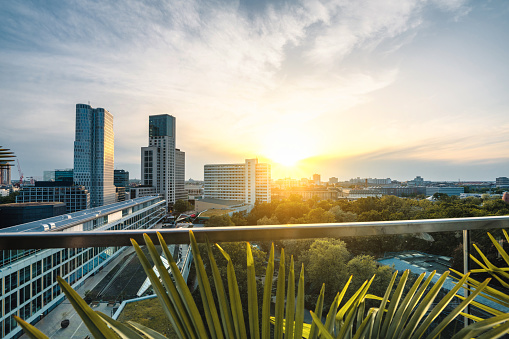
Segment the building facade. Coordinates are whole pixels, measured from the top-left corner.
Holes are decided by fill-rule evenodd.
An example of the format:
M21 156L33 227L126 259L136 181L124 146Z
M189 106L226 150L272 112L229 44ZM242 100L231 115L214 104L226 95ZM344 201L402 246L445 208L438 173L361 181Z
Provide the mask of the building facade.
M167 205L172 205L178 198L184 198L185 191L184 187L185 181L185 153L176 148L176 118L167 114L149 116L149 147L141 147L141 166L142 186L154 186L157 193L163 195L166 201Z
M61 276L75 289L81 286L86 279L100 270L125 249L125 247L99 247L95 248L28 250L0 250L0 286L4 286L0 298L0 332L0 338L18 338L22 333L21 329L16 323L12 315L17 315L31 324L35 324L64 300L64 295L61 291L55 277ZM0 230L0 237L3 232L88 231L124 230L133 229L145 229L152 228L164 215L165 204L161 197L145 197L89 210L65 215L11 227ZM94 218L89 217L95 214Z
M84 186L75 186L70 183L66 182L61 183L57 182L36 182L34 186L26 186L21 189L18 196L16 198L16 203L41 202L62 202L66 204L67 213L71 213L87 209L91 207L90 193L86 190Z
M76 184L84 186L90 192L92 208L114 203L116 194L114 184L114 148L113 115L103 108L93 108L89 105L83 104L76 104L76 132L74 146L74 170L73 177Z
M246 159L244 164L209 164L204 166L204 177L205 181L204 190L204 197L209 198L225 200L234 200L244 202L248 204L253 204L257 201L262 202L271 202L271 169L270 164L264 163L258 163L258 159Z
M114 185L117 187L128 187L129 185L129 172L122 169L118 169L120 170L114 170Z
M175 167L175 200L187 200L188 198L187 192L185 188L185 152L181 151L180 149L176 149L175 154L175 160L176 158Z
M74 173L73 169L64 169L62 170L55 170L54 173L54 181L59 182L68 182L73 183L74 176L73 172Z
M495 183L497 187L509 187L509 178L505 177L497 177Z

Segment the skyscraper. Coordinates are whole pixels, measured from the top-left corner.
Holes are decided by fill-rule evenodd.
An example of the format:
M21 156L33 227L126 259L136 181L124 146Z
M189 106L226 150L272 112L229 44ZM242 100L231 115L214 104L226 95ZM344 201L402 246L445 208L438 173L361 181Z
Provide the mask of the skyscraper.
M173 203L178 199L185 198L184 182L185 180L185 153L176 149L176 118L167 114L149 116L149 147L141 147L141 163L142 185L146 185L155 187L157 193L163 195L168 205Z
M93 108L89 105L81 104L76 104L76 127L74 149L74 170L73 177L76 184L84 186L90 192L91 202L91 207L98 207L104 205L115 203L115 188L113 183L114 161L114 148L113 115L103 108Z

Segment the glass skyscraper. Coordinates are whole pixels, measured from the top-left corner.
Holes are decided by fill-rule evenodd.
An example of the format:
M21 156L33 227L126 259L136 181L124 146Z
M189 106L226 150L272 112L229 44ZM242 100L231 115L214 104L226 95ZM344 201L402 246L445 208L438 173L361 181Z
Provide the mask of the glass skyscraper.
M115 203L114 168L114 146L113 115L103 108L93 108L89 105L83 104L76 104L76 131L74 147L74 172L73 177L76 184L85 186L90 193L91 203L91 207L97 207L110 204Z

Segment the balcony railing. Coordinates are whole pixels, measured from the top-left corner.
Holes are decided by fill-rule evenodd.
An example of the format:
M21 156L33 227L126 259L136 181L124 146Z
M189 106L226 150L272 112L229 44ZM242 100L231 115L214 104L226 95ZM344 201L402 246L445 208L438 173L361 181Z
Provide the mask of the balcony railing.
M498 229L503 228L509 228L509 216L494 216L486 217L413 220L396 221L341 223L250 226L218 227L202 227L192 229L198 242L205 242L205 236L212 242L263 241L268 241L332 237L333 238L367 236L406 234ZM189 242L188 229L154 229L149 230L66 232L34 232L0 233L0 250L63 248L78 248L112 246L129 246L131 237L139 243L143 243L143 233L148 234L153 240L157 240L156 232L160 232L168 244L183 244Z

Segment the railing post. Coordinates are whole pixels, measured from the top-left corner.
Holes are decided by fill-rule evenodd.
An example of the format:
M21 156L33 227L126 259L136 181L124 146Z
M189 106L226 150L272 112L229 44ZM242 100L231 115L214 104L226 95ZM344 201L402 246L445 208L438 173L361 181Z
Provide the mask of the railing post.
M467 274L469 270L469 260L470 238L470 230L463 230L463 268L464 274ZM470 322L470 320L468 317L464 317L464 327L468 326ZM470 294L469 290L465 286L464 291L464 297L467 298ZM470 314L470 305L467 305L464 311L466 314Z

